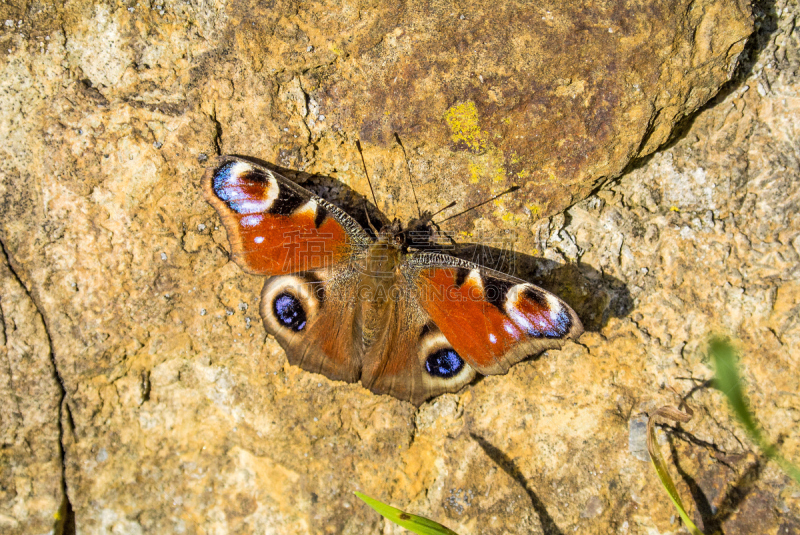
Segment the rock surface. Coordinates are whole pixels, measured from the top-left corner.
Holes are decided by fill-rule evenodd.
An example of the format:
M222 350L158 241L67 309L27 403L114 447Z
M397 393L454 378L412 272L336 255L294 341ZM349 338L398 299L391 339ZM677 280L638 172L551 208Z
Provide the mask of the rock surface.
M714 100L682 124L667 148L629 167L667 141L677 121L702 105L726 82L750 30L749 8L735 2L541 3L521 18L522 6L472 3L452 13L448 4L268 3L227 2L9 3L0 7L0 123L7 136L0 165L3 343L0 499L0 529L5 533L42 533L65 524L81 533L401 533L354 498L353 489L444 522L460 533L671 533L683 530L641 450L642 413L677 401L669 386L688 396L696 418L667 437L679 488L706 533L793 533L800 530L800 492L774 465L761 459L708 381L712 374L703 349L710 333L730 334L739 341L748 394L759 419L789 458L800 459L797 364L800 353L800 249L798 135L798 6L779 0L753 8L759 28L735 77ZM392 133L399 133L425 209L454 199L463 206L518 182L525 193L487 206L447 228L520 252L512 268L560 294L579 312L589 330L580 341L415 409L408 404L290 367L276 342L265 337L257 311L261 281L228 261L226 236L198 188L206 159L218 151L256 156L287 169L322 175L308 182L324 197L353 207L368 190L354 140L360 139L382 211L406 219L415 213L404 156ZM623 179L595 189L628 167Z
M54 515L65 516L65 506L60 408L64 392L54 372L49 336L37 306L19 276L8 262L8 257L4 249L0 258L0 396L0 436L2 440L0 451L0 529L5 533L46 533L53 528Z

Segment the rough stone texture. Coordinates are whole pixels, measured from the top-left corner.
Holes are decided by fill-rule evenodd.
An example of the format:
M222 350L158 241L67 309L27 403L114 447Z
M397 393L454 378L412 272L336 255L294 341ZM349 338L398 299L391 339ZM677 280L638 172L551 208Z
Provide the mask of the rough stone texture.
M634 305L627 318L613 319L598 333L586 333L575 350L552 362L551 374L543 370L541 394L566 392L580 414L574 434L563 431L564 408L560 406L549 429L541 416L534 419L540 432L521 449L551 451L565 440L588 440L583 447L595 454L587 473L607 474L597 491L603 502L626 513L606 508L598 517L621 531L644 532L653 525L661 534L675 529L673 510L657 510L651 505L662 498L652 476L643 477L630 461L606 456L606 451L624 451L623 430L628 426L631 450L643 430L637 414L676 400L664 387L673 387L686 395L697 416L669 439L680 490L693 499L694 517L705 533L798 533L800 526L800 489L773 465L756 456L740 426L731 421L722 396L706 383L712 375L705 344L711 333L732 335L738 342L747 390L757 416L790 459L800 460L798 360L800 356L800 165L797 154L800 58L796 4L780 2L758 6L760 30L736 80L683 127L670 147L637 164L621 181L534 228L546 257L556 261L577 259L625 283ZM580 494L570 496L573 512L589 500L594 479L572 465L542 470L539 458L518 452L533 465L524 474L540 488L571 488L579 477ZM508 439L508 428L490 436L494 444ZM557 525L567 529L576 516L555 519ZM625 500L613 491L620 486L625 489ZM513 459L515 445L503 450ZM487 427L496 428L497 420L485 421ZM602 442L614 437L614 448Z
M364 191L363 178L346 172L357 159L351 148L344 148L342 135L356 135L377 154L372 170L380 207L396 212L394 199L410 197L408 182L397 181L405 164L392 136L398 131L408 145L419 148L410 159L423 198L435 199L443 187L457 200L483 200L490 191L518 182L524 184L525 194L507 203L505 216L525 220L557 213L610 177L617 176L632 157L647 154L665 141L676 119L696 109L712 96L730 73L750 31L749 8L730 0L713 2L563 2L484 2L328 3L311 4L243 2L231 4L216 56L194 81L210 88L215 98L205 106L221 127L217 141L226 149L250 150L282 166L336 176ZM262 97L254 110L253 95Z
M449 4L374 4L158 2L54 5L38 2L0 5L0 125L6 136L0 168L0 239L15 271L2 271L5 333L3 399L37 388L32 413L3 403L2 528L30 534L51 530L61 499L59 424L65 457L67 491L78 533L400 533L351 496L355 489L445 522L461 533L671 533L683 530L641 452L642 412L677 401L666 385L688 395L697 417L668 436L680 489L706 533L793 533L800 530L800 493L774 465L761 460L706 380L712 375L703 348L710 332L736 336L754 411L788 457L800 460L797 363L800 340L798 135L800 47L795 26L798 7L783 0L756 5L759 30L737 75L712 102L682 125L669 147L629 168L624 177L563 213L547 219L667 140L675 121L703 104L726 79L749 31L748 9L731 1L538 6L528 19L515 16L521 8L471 2L452 12ZM224 232L198 189L205 157L221 151L257 156L285 168L324 175L309 182L325 197L354 207L368 190L354 141L361 138L382 211L405 218L415 213L402 152L390 134L400 133L424 208L454 199L463 205L518 182L525 191L451 223L450 229L512 245L520 254L512 268L561 294L581 315L589 330L577 343L415 409L411 405L293 368L261 328L256 302L262 281L228 262ZM431 23L444 18L453 22L439 31Z
M46 533L62 523L64 510L55 518L64 501L60 419L59 413L63 392L56 378L51 358L50 341L40 313L22 281L8 263L8 259L3 249L0 253L0 371L0 529L4 534Z

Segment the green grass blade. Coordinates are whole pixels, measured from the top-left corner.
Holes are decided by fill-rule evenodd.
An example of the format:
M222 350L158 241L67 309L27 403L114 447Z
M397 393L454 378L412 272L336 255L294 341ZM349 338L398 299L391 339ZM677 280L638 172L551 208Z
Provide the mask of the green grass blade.
M777 448L766 440L748 406L744 394L736 362L736 357L734 349L728 340L723 338L713 338L710 343L710 352L715 368L715 385L725 396L734 414L743 426L753 442L760 448L764 456L775 461L800 486L800 469L788 461L778 452Z
M407 513L399 509L395 508L356 491L353 493L381 515L404 528L419 535L458 535L457 533L427 518Z
M689 414L685 414L672 407L662 407L649 417L647 427L647 446L653 466L663 487L666 491L684 523L692 535L704 535L696 526L688 516L676 487L668 471L657 442L654 423L657 416L665 417L684 422L688 421L692 417L691 410Z

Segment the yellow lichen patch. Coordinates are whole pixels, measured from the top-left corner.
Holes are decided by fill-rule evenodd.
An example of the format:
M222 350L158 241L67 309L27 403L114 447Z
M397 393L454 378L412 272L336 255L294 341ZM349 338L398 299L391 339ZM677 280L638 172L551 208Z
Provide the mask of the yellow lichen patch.
M505 198L498 198L493 200L493 204L496 208L494 212L495 217L497 217L505 223L510 223L513 225L519 225L530 217L525 213L518 213L510 211L505 207Z
M480 179L481 172L481 168L474 162L470 162L468 167L470 174L470 182L474 184L478 183Z
M500 182L507 179L504 165L505 156L501 149L489 141L489 134L480 129L478 111L473 101L455 104L445 113L444 118L450 128L452 140L456 143L464 143L468 149L477 153L466 156L469 160L468 167L470 174L470 182L476 184L483 180L489 179L494 182Z
M535 220L541 218L542 214L547 213L549 202L545 202L541 204L537 203L533 203L526 206L531 211L531 217Z
M498 154L498 158L493 162L494 164L490 169L490 178L495 182L499 182L505 180L506 176L504 167L502 163L502 156Z
M486 138L486 133L480 130L479 123L478 113L474 102L470 101L469 102L459 103L453 106L445 113L444 118L451 131L451 137L455 143L463 142L470 149L476 151L481 151L485 150L487 145Z
M508 212L504 212L500 217L504 222L513 225L519 225L524 223L528 218L527 214L522 213Z
M486 153L472 157L468 165L470 173L470 182L477 183L482 179L490 179L495 182L499 182L506 179L505 170L503 164L503 153L493 145Z

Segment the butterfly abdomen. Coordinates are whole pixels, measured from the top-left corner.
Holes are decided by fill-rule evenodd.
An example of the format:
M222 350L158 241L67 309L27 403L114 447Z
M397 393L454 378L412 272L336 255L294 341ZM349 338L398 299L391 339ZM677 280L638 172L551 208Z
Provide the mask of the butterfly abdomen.
M408 300L408 296L403 296L404 288L398 284L399 276L398 268L401 255L400 249L384 239L380 239L370 246L363 261L363 270L359 278L358 289L358 319L356 324L360 329L360 341L365 350L375 344L380 337L380 333L386 330L386 326L392 324L395 308L395 303Z

